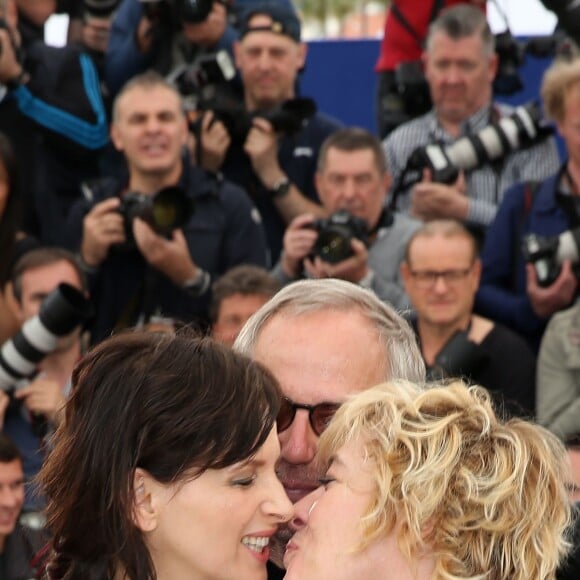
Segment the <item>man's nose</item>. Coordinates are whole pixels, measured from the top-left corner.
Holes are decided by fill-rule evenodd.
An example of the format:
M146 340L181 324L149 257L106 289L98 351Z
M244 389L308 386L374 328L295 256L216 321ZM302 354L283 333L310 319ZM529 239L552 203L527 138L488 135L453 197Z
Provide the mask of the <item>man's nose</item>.
M297 409L295 417L289 428L279 434L281 449L281 457L290 464L309 464L314 458L317 450L318 442L318 438L310 425L307 411L303 409Z

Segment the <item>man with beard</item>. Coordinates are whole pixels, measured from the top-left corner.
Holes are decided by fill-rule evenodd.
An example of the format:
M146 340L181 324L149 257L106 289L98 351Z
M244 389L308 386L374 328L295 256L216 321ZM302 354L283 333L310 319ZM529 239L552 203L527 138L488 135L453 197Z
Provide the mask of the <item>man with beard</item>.
M81 331L78 327L70 334L61 338L56 349L38 363L36 377L17 386L12 402L4 391L0 391L0 406L3 422L3 431L15 442L21 454L26 482L31 482L41 468L44 459L46 427L50 431L58 425L62 418L61 413L66 401L71 373L81 354ZM72 254L60 248L37 248L24 254L15 264L12 277L12 283L17 317L22 325L28 320L38 315L44 299L63 282L86 293L86 281L83 273ZM25 511L41 509L44 500L37 496L32 486L26 486ZM45 423L42 430L37 429L40 418Z
M349 394L363 390L383 381L395 378L421 382L425 377L425 367L411 328L392 308L379 300L372 292L349 282L333 279L299 281L285 287L260 309L246 324L233 347L250 356L267 367L279 381L284 396L277 423L281 448L281 456L278 474L290 499L296 502L320 485L316 456L319 437L340 404ZM285 547L292 534L291 529L284 529L270 542L271 554L268 577L272 579L283 578L283 572L280 568Z

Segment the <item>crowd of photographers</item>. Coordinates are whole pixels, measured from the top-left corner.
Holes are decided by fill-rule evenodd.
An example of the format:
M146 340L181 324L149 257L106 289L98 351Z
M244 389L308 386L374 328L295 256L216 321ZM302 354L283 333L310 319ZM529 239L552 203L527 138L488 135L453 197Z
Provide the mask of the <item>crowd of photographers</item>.
M570 47L577 31L562 15L574 7L549 5L566 25L548 50L565 53L549 69L540 88L544 111L566 144L567 160L559 160L551 125L547 124L536 102L514 108L498 103L496 91L517 89L517 66L512 37L493 38L486 21L484 1L436 1L418 11L413 2L392 2L378 66L378 136L325 115L307 95L300 95L300 73L308 59L298 14L291 0L86 0L82 2L2 0L0 8L0 254L0 422L20 448L26 479L34 477L46 452L46 436L59 422L58 408L66 398L69 376L83 349L124 328L139 326L170 332L185 322L230 345L247 319L282 286L303 278L339 278L369 289L409 316L432 377L463 375L490 389L506 413L535 417L574 447L580 434L580 320L577 273L580 251L580 66ZM54 11L70 14L69 41L63 48L46 47L42 39L43 23ZM25 496L24 508L41 510L42 499Z

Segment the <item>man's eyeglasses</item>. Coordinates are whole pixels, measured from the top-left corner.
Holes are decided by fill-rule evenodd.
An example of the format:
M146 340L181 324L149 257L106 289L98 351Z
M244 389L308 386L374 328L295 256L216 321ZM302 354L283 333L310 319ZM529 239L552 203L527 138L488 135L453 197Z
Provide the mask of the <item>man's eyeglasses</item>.
M309 405L296 403L287 398L283 398L277 420L277 431L282 432L289 428L294 420L297 409L307 410L309 414L309 422L315 434L319 436L321 435L338 409L340 405L336 403L322 403L315 405Z
M446 285L455 285L463 281L472 270L472 265L468 268L462 269L452 269L440 271L428 270L419 271L417 270L411 270L410 273L418 285L424 288L429 288L435 285L438 279L442 278Z

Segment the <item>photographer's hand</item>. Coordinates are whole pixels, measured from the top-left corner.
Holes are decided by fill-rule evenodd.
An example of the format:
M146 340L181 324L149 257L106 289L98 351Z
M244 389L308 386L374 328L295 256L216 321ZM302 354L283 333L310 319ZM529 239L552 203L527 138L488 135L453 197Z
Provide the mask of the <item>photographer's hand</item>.
M213 111L206 111L203 116L201 127L201 166L208 171L217 172L223 164L225 157L231 142L230 135L222 122L214 118Z
M174 230L170 240L156 234L149 225L139 218L135 218L133 224L133 233L138 248L149 264L164 274L175 284L181 287L189 280L195 277L199 268L192 260L184 234L180 229Z
M263 118L257 117L253 119L253 126L247 137L244 148L250 159L255 172L265 188L271 191L283 180L288 178L278 161L278 142L277 137L270 122ZM310 213L317 217L326 217L327 213L323 207L305 196L294 183L291 183L286 196L273 198L273 202L277 210L286 223L290 223L296 217L303 214Z
M138 49L141 54L145 54L150 51L153 43L155 23L146 16L144 15L139 22L135 35L135 41Z
M351 241L351 247L353 251L353 256L335 264L322 261L318 256L313 259L307 258L304 262L304 268L312 278L337 278L357 284L361 282L365 277L369 275L370 269L368 265L368 251L364 243L356 238Z
M26 408L32 413L44 415L51 424L58 425L60 417L60 413L66 403L66 399L64 395L60 384L55 380L43 376L34 380L27 386L21 389L16 390L14 394L15 398L23 401Z
M110 247L115 244L125 242L125 236L123 218L117 210L120 204L120 198L111 198L96 204L86 216L83 221L83 237L80 252L82 260L89 266L97 267L107 258Z
M466 185L464 176L461 171L456 182L452 186L431 181L431 172L426 169L423 173L423 180L414 186L411 193L411 215L423 221L445 218L453 218L463 221L467 218L469 207L469 201L466 195Z
M5 416L6 411L10 402L10 397L2 390L0 390L0 431L3 427Z
M286 229L283 240L283 250L281 258L281 265L285 275L292 279L298 278L302 272L303 266L303 261L311 251L317 238L318 234L313 228L306 227L314 222L315 216L311 214L303 214L294 219Z
M277 136L270 122L263 118L257 117L253 119L253 125L249 132L244 145L244 149L251 161L254 171L265 186L270 190L285 174L278 163L278 143Z
M538 285L535 269L533 264L526 264L527 286L527 293L534 312L541 318L547 318L556 312L570 305L576 293L578 286L578 281L572 270L572 266L570 260L565 260L562 266L561 271L556 280L551 285L545 288Z
M5 83L18 78L22 74L23 70L21 65L18 61L14 50L10 33L7 29L0 29L0 82Z
M210 13L204 21L196 23L183 23L183 34L192 44L207 47L214 47L219 41L225 33L227 25L227 11L225 5L221 2L214 1Z

